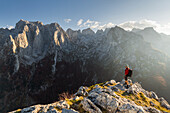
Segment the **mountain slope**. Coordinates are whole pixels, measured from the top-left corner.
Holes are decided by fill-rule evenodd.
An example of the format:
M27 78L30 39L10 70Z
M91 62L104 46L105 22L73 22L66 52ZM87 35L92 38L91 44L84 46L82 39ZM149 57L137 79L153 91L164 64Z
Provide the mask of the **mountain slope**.
M153 47L165 53L169 56L170 56L170 52L169 51L170 47L169 45L170 41L170 37L169 35L161 34L157 33L152 27L147 27L149 28L146 28L142 30L132 30L132 32L136 32L135 33L140 35L144 37L145 41L146 41L152 44Z

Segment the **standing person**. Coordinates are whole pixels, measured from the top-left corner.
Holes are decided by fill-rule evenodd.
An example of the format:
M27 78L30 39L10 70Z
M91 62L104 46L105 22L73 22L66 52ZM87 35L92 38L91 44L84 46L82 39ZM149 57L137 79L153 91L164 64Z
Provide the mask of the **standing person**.
M132 75L132 69L130 69L128 65L125 66L126 70L125 68L125 74L124 78L125 80L125 84L127 85L127 89L129 85L128 81L128 77L131 77Z

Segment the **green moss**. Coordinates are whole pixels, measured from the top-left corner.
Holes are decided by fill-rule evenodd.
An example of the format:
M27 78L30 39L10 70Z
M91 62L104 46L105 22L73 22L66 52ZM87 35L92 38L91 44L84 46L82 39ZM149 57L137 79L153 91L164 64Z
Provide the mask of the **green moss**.
M103 88L103 85L106 83L104 82L105 83L100 83L87 87L89 88L85 91L89 92L93 89L95 89L93 88L97 85L99 85L99 87Z
M18 109L14 112L17 113L21 113L21 109Z
M130 94L125 91L120 90L116 92L115 93L122 98L125 98L131 101L132 101L136 102L134 103L140 106L151 107L153 107L161 111L168 112L170 112L170 110L168 110L160 105L160 103L156 100L152 98L152 99L145 96L146 95L142 92L141 92L137 94ZM69 100L71 101L70 104L73 108L78 110L78 111L86 113L86 111L83 111L83 110L82 106L80 102L82 101L80 100L83 100L83 96L82 99L79 100ZM107 89L109 85L110 86L115 86L116 84L117 83L113 84L107 84L107 86L104 86L104 85L107 81L103 83L99 83L88 87L89 88L85 91L90 92L93 88L94 90L94 88L97 84L99 87ZM151 101L154 105L154 106L151 105ZM104 110L103 110L102 112L108 112Z
M106 86L114 86L118 84L115 83L113 84L109 84Z
M141 92L135 95L133 94L127 94L129 93L122 91L118 91L120 92L115 92L116 94L122 98L125 98L131 101L132 101L136 102L134 103L140 106L151 107L153 107L161 111L168 112L170 112L170 110L168 110L160 105L160 103L156 100L152 98L152 99L145 96L144 93ZM149 103L153 102L155 106L153 106Z
M71 99L70 102L74 103L72 104L77 104L83 100L84 98L85 97L81 96L79 98L75 100Z

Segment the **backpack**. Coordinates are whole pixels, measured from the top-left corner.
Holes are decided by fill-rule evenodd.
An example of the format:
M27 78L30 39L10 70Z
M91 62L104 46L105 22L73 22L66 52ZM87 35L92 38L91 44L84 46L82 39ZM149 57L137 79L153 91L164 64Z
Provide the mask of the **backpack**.
M132 77L132 69L129 69L128 73L128 77Z

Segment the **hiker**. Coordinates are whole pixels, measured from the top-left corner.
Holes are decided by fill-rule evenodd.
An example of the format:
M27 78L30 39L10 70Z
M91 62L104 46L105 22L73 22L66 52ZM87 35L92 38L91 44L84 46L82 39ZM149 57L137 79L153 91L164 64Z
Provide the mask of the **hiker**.
M129 66L125 66L126 70L125 68L125 75L124 77L125 81L126 86L127 84L127 89L129 84L128 81L128 77L131 77L132 75L132 69L129 68Z

